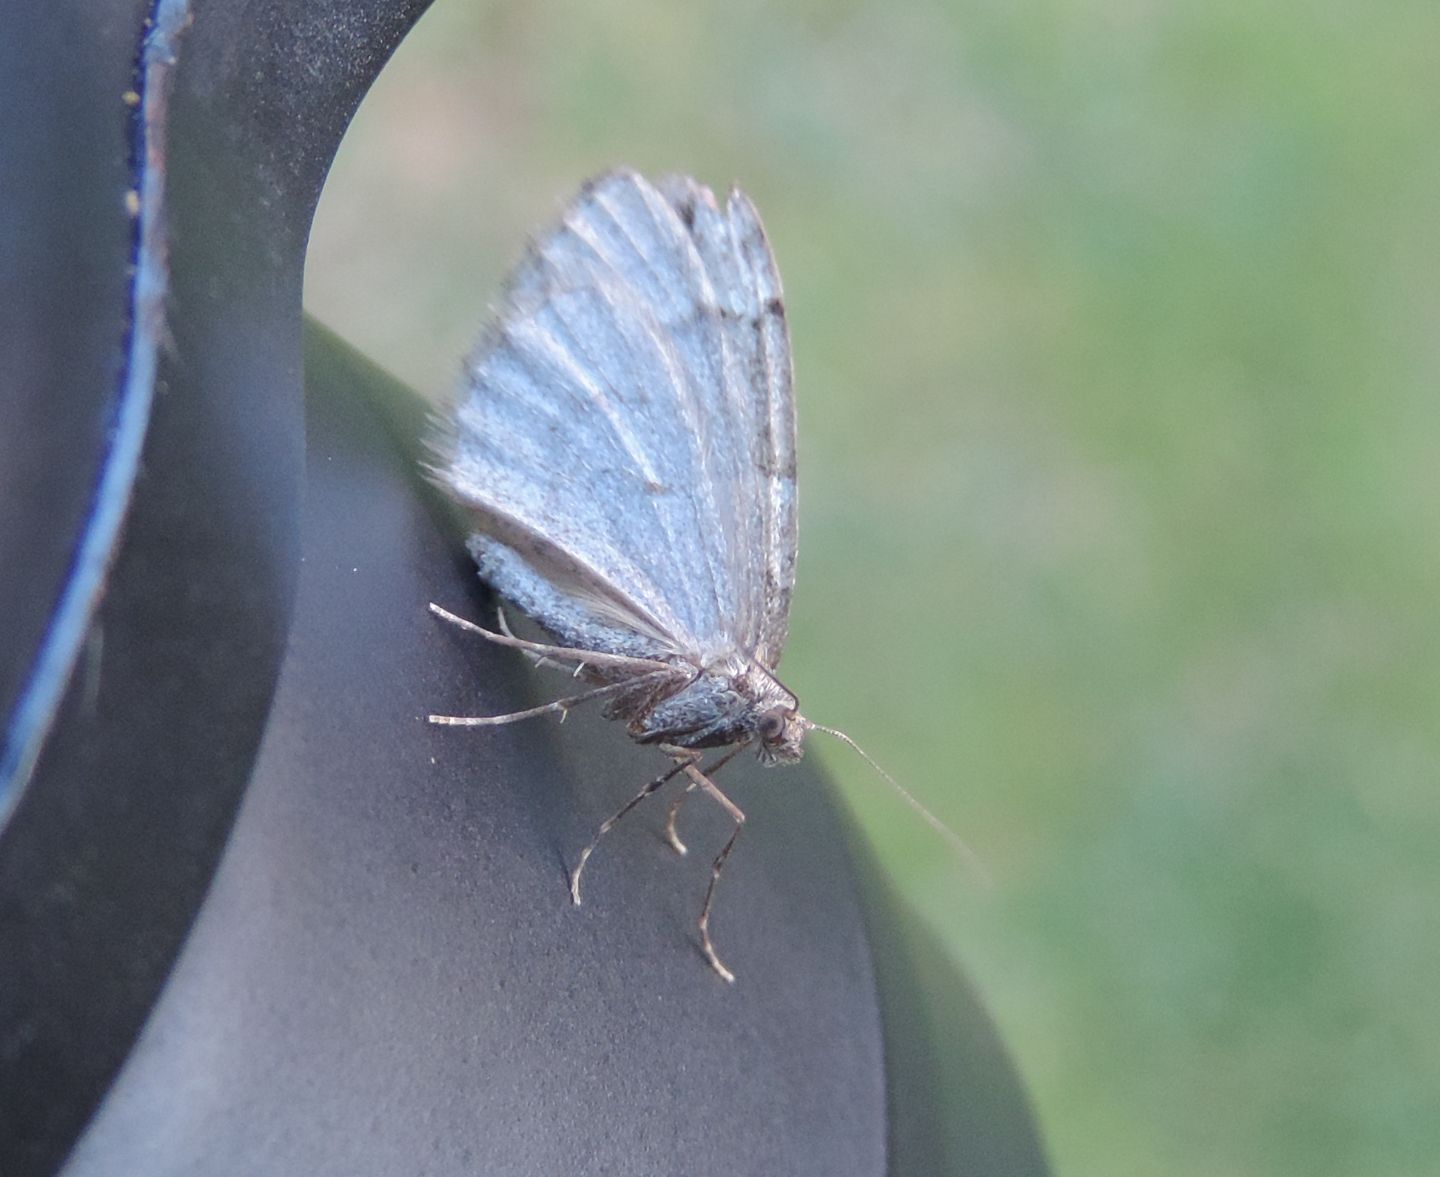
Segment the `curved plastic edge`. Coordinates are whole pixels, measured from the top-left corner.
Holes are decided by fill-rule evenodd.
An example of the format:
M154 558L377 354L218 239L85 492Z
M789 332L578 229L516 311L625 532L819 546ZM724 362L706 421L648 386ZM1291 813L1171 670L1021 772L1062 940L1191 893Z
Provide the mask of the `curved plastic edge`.
M75 668L88 628L102 597L107 574L132 496L153 403L158 357L165 327L165 298L168 287L168 248L164 207L166 152L165 132L171 82L182 35L193 18L188 0L157 0L142 49L133 157L137 205L135 256L125 368L113 407L110 444L71 571L28 682L15 710L0 758L0 828L4 825L30 777Z

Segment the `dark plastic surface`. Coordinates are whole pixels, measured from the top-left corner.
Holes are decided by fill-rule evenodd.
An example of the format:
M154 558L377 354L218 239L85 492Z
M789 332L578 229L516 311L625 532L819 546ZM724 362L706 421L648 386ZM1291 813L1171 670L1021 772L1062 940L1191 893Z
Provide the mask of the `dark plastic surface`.
M490 733L429 728L425 712L512 709L566 683L441 625L423 609L430 598L475 615L488 607L451 524L415 476L416 403L323 331L310 338L309 450L301 417L299 292L304 240L324 172L359 96L424 3L275 3L161 4L172 90L143 141L152 174L167 168L165 218L148 223L172 279L163 315L136 314L113 275L125 256L105 209L132 113L103 94L141 56L138 8L94 0L13 25L56 73L49 88L27 66L0 79L32 85L11 103L28 167L60 180L17 190L2 214L7 247L30 268L6 293L4 329L26 352L6 361L36 382L6 385L1 453L52 454L46 476L71 494L50 519L43 487L4 518L0 569L35 556L38 581L0 580L21 598L0 626L18 697L34 698L36 648L61 607L53 570L93 532L95 490L116 467L115 410L145 332L160 363L124 529L116 533L103 597L44 729L33 774L9 781L14 805L0 838L0 1174L71 1173L1042 1173L1045 1168L1020 1087L964 982L877 883L861 849L858 876L846 856L849 832L812 768L726 774L751 819L723 884L713 930L740 983L728 988L699 959L693 924L722 819L698 799L681 821L696 854L678 862L656 835L664 807L630 818L592 860L584 909L569 906L563 868L597 825L657 764L597 714ZM57 103L80 144L111 143L99 161L47 170L37 143L69 144ZM11 239L54 240L92 214L100 229L50 253ZM245 801L217 875L216 864L242 794ZM89 314L90 335L66 319Z
M603 818L667 763L595 713L492 732L431 728L422 717L433 708L480 714L530 705L570 682L446 626L425 611L432 598L468 616L488 616L494 607L457 556L456 532L417 497L413 474L356 392L362 376L322 354L312 392L304 564L290 650L255 775L214 887L152 1021L69 1174L401 1173L422 1156L426 1173L504 1172L879 1174L884 1169L885 1119L882 1047L868 949L849 874L840 822L811 770L764 770L747 757L726 785L752 817L722 887L714 933L740 981L722 983L697 952L694 925L712 857L727 832L724 815L698 797L682 813L683 832L697 852L680 861L659 838L663 799L616 829L593 860L585 906L570 904L564 869Z
M0 587L18 603L0 616L8 703L0 723L0 1165L7 1177L52 1170L86 1120L146 1017L201 900L254 758L282 654L296 574L303 447L299 307L305 237L328 162L363 89L424 4L243 2L207 5L192 18L183 4L163 3L149 32L168 41L144 74L144 7L119 0L63 0L6 14L4 92L5 249L22 267L6 277L4 439L6 498ZM164 207L146 211L153 246L139 266L169 266L170 296L151 314L136 291L126 189L146 190L146 175L163 178ZM158 357L158 376L142 381L144 446L138 465L127 461L116 415L137 405L136 364ZM93 614L81 553L105 592ZM103 523L128 503L120 530ZM125 104L129 88L138 86L143 106Z

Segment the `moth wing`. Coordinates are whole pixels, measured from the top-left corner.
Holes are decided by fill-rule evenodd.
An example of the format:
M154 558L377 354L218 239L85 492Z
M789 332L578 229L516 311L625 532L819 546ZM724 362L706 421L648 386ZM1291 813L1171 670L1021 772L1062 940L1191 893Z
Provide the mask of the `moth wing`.
M784 639L784 609L765 608L771 535L789 536L789 562L781 561L785 605L793 569L793 418L788 417L789 353L781 316L778 341L754 302L774 285L773 266L757 274L754 250L758 223L741 196L721 215L707 190L692 225L682 215L684 208L632 172L616 172L589 184L516 269L502 311L467 363L467 380L436 468L438 479L471 510L476 530L471 546L488 581L566 642L630 654L666 650L702 660L738 648L777 652ZM791 461L789 522L767 491L776 445L756 432L775 432L773 360L783 360L786 407L777 418Z
M742 646L768 668L777 666L786 641L797 554L796 430L792 357L778 268L755 206L739 188L732 188L723 212L709 189L686 176L667 176L659 185L687 229L701 258L717 312L706 320L718 329L724 352L725 405L735 423L729 432L738 449L736 499L743 514L744 560L736 572L742 598L737 604Z

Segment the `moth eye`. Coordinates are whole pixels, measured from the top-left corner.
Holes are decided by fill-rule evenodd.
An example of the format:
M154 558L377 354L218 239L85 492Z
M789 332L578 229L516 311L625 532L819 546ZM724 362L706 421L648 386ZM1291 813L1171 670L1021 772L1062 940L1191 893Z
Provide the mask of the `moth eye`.
M758 725L758 732L763 741L773 741L781 735L785 725L783 715L777 711L771 711L761 718Z

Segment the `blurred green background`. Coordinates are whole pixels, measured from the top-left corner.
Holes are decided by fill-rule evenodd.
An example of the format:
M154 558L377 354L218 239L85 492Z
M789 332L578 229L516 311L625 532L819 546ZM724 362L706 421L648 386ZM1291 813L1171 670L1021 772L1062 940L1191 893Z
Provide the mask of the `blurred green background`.
M1029 1085L1058 1172L1069 1175L1399 1174L1440 1173L1440 439L1440 4L1197 2L726 3L439 0L365 103L325 193L312 248L306 300L316 314L429 395L446 395L508 264L582 178L615 162L743 184L761 208L782 266L796 355L802 455L801 562L785 676L814 718L848 729L963 834L995 875L988 891L851 755L818 745L902 886L978 982Z

